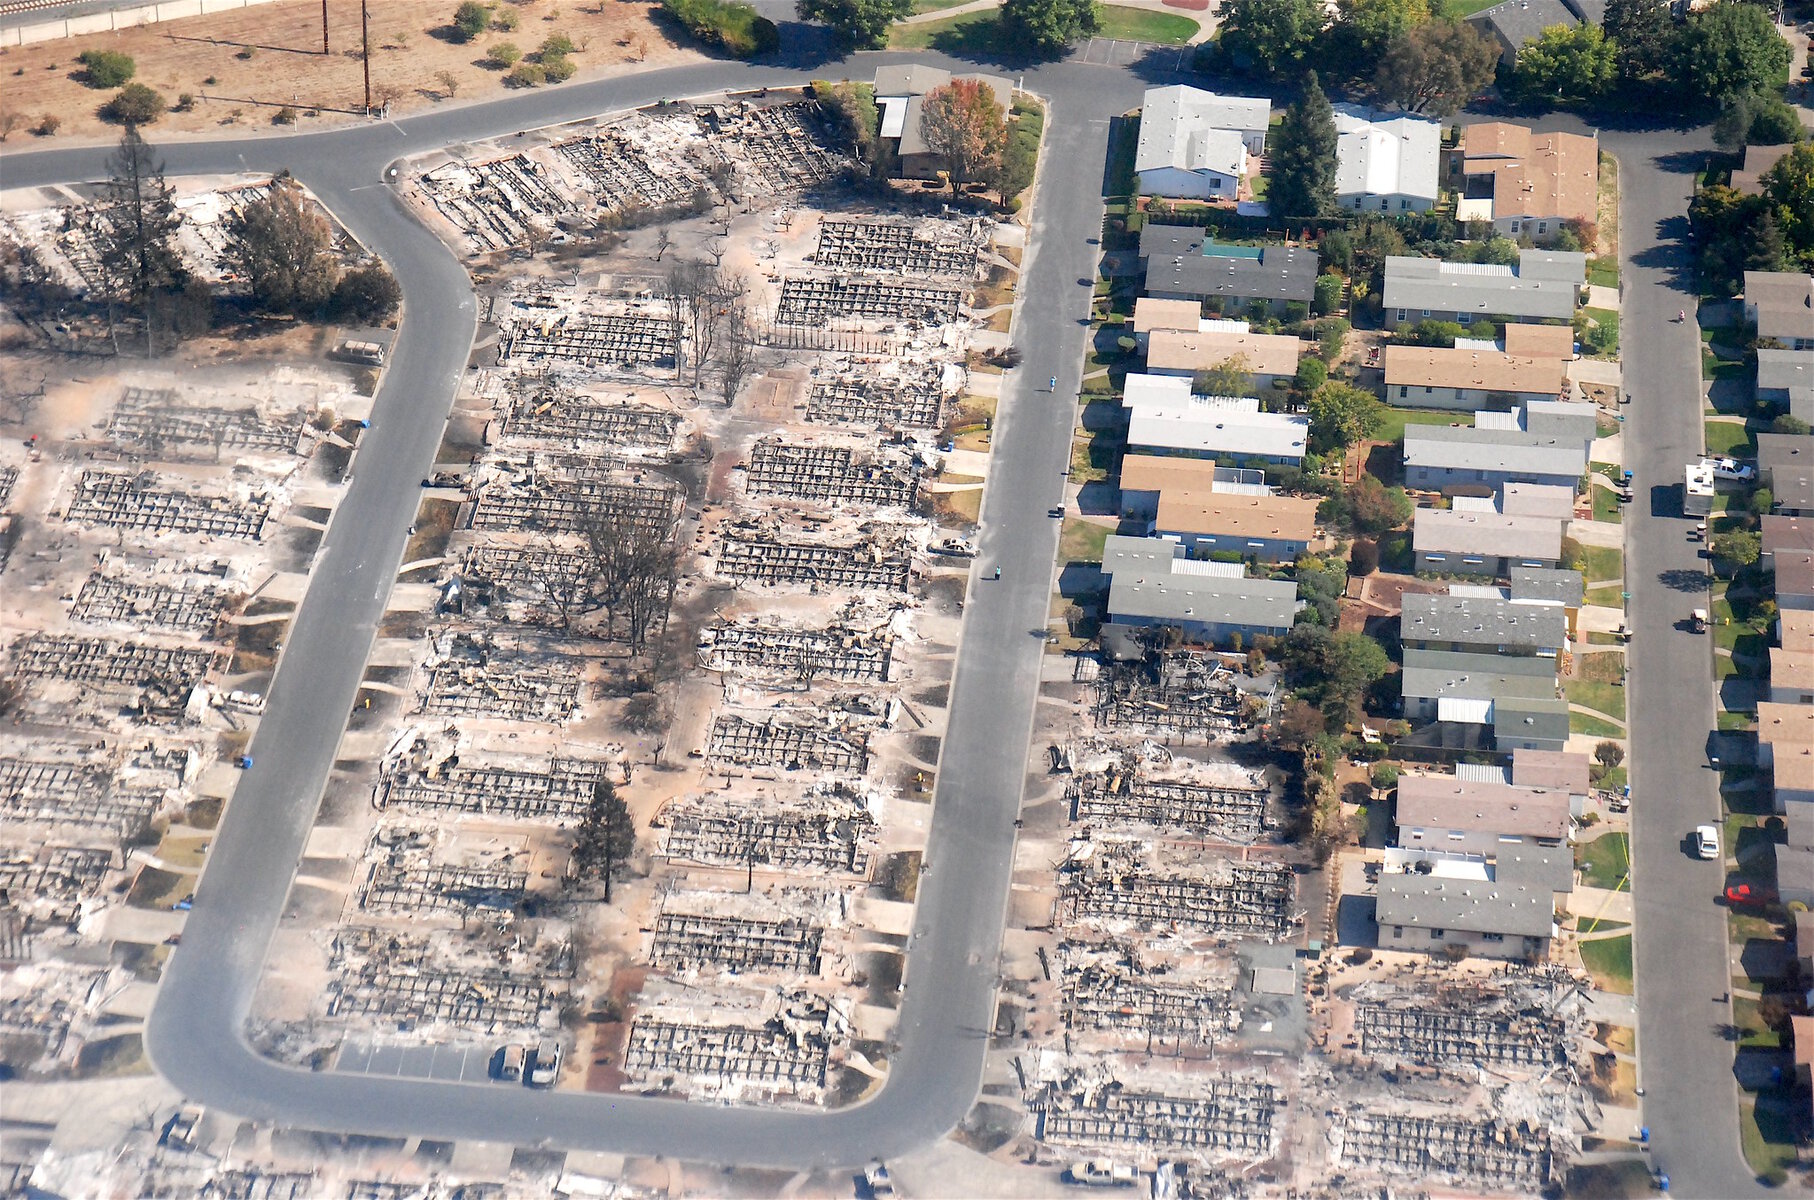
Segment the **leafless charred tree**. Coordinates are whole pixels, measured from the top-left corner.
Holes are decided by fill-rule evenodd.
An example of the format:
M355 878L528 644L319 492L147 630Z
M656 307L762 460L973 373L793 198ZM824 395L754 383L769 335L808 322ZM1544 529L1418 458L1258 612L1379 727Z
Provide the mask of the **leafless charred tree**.
M656 233L654 260L659 263L673 243L670 227L664 224L658 227Z
M676 542L677 520L673 515L655 522L626 508L600 508L584 527L593 567L588 588L593 599L606 612L607 634L615 633L620 615L623 619L625 636L633 652L642 649L652 631L664 630L677 582L679 553Z
M727 406L731 405L755 368L757 342L746 299L740 295L729 301L726 306L719 352L718 379L721 398Z

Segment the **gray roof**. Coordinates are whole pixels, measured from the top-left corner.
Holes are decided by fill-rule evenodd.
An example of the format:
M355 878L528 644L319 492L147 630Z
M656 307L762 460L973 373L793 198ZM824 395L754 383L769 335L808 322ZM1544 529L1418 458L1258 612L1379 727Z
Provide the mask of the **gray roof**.
M1225 96L1180 84L1148 89L1143 102L1135 164L1137 173L1172 167L1190 171L1214 165L1210 160L1220 155L1206 154L1212 147L1232 141L1232 161L1223 173L1235 173L1243 156L1246 133L1263 136L1270 123L1270 101L1265 98Z
M1531 655L1512 655L1484 652L1436 650L1407 647L1402 651L1405 670L1423 670L1456 676L1468 674L1539 678L1552 685L1556 678L1556 659Z
M1574 888L1574 866L1572 849L1565 844L1550 846L1532 844L1502 845L1496 852L1493 875L1496 882L1511 884L1523 884L1558 892L1572 892Z
M1553 606L1525 604L1495 597L1418 594L1404 595L1400 634L1405 642L1429 641L1485 647L1518 647L1531 650L1560 650L1566 642L1566 619L1564 613Z
M1112 574L1108 610L1112 619L1134 618L1184 623L1223 624L1264 628L1290 627L1300 606L1295 581L1230 576L1198 572L1186 560L1169 558L1171 543L1158 539L1136 539L1116 536L1109 539L1115 546L1105 544L1104 571ZM1166 549L1164 555L1145 556L1141 547L1127 544L1144 540Z
M1418 553L1438 553L1500 558L1557 560L1561 552L1562 524L1554 519L1446 509L1420 508L1416 511L1413 529L1413 544Z
M1770 272L1746 271L1744 277L1744 300L1748 309L1755 308L1759 336L1786 340L1796 338L1814 338L1814 275L1792 272Z
M1527 432L1544 436L1576 438L1585 444L1593 442L1597 435L1598 406L1588 403L1554 400L1541 400L1526 402L1523 425Z
M1495 701L1493 716L1495 738L1500 741L1533 739L1566 743L1571 733L1568 702L1561 698L1538 698L1508 697Z
M1543 516L1562 521L1573 520L1575 492L1573 486L1509 482L1501 486L1498 510L1507 514Z
M1814 350L1799 351L1773 348L1760 348L1757 353L1758 357L1757 388L1773 390L1814 389Z
M1500 430L1437 426L1408 426L1404 446L1404 465L1457 470L1482 470L1497 474L1575 478L1587 468L1587 450L1578 441L1530 434L1520 430Z
M1584 253L1524 250L1518 268L1491 264L1450 263L1435 259L1395 255L1387 258L1382 304L1387 309L1403 308L1414 314L1424 310L1566 320L1574 315L1578 286L1586 279Z
M1148 294L1178 294L1199 297L1235 297L1310 302L1320 268L1319 256L1314 249L1278 246L1265 247L1260 258L1202 254L1203 230L1196 230L1195 246L1190 237L1158 235L1149 240L1150 228L1142 233L1141 252L1147 259L1145 290Z
M1535 700L1553 696L1556 689L1554 677L1542 678L1484 671L1459 673L1432 669L1407 667L1401 674L1402 693L1406 699L1429 700L1477 700L1498 703L1508 699Z
M1572 27L1580 23L1579 16L1560 0L1504 0L1504 2L1471 15L1466 19L1492 29L1514 52L1539 35L1546 28L1556 25Z
M1382 877L1378 886L1376 920L1381 926L1398 925L1429 929L1451 929L1472 933L1498 933L1512 936L1549 937L1554 933L1554 889L1522 883L1487 882L1403 874Z
M1757 438L1759 475L1767 481L1780 508L1787 511L1814 511L1814 435L1759 434Z
M1566 607L1579 607L1583 601L1585 582L1581 571L1569 568L1538 568L1513 566L1510 571L1511 597L1515 600L1538 601L1558 603Z

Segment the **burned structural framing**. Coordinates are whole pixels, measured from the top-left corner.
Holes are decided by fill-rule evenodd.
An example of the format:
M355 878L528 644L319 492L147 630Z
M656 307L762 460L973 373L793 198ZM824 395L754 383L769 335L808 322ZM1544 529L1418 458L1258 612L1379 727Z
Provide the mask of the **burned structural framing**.
M831 270L863 271L897 275L973 277L978 257L975 247L955 240L936 241L921 236L913 226L893 221L835 219L828 217L821 222L814 262Z
M1275 938L1287 932L1291 911L1293 872L1281 864L1232 862L1226 864L1228 877L1223 883L1137 871L1073 871L1062 883L1057 910L1066 922L1111 920L1133 922L1145 926L1178 925L1213 933Z
M773 322L785 326L816 326L828 321L850 319L916 321L931 325L955 323L959 319L962 291L933 285L868 279L824 279L797 277L784 280Z
M1209 1082L1207 1096L1176 1096L1116 1089L1095 1096L1052 1095L1038 1102L1039 1137L1047 1142L1191 1150L1259 1161L1273 1154L1274 1118L1282 1102L1277 1088L1265 1082L1223 1077Z
M660 852L666 858L709 865L743 867L759 864L769 868L822 870L843 875L866 875L875 818L856 803L811 808L775 805L759 810L727 800L701 798L668 805L657 819L661 827Z
M151 533L189 533L245 540L259 540L269 513L269 503L263 500L241 501L222 496L205 496L159 486L153 473L128 474L121 471L83 470L65 514L66 520Z
M658 918L650 954L651 965L668 970L686 970L707 967L740 973L755 972L818 975L824 930L801 921L765 921L663 911Z
M789 444L776 437L757 440L751 451L746 473L746 486L753 495L772 495L791 499L872 505L876 507L905 507L911 504L917 489L917 476L907 461L875 462L861 460L849 447Z

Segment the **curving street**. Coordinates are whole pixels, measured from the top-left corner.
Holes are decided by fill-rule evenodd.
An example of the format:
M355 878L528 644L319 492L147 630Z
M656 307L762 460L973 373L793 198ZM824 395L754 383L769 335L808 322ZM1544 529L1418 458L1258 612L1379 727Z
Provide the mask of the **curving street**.
M1045 510L1059 498L1081 368L1102 209L1100 181L1110 117L1137 105L1144 87L1168 79L1139 70L1060 62L1026 72L1023 86L1051 104L1015 330L1026 361L1005 383L935 809L889 1082L869 1103L830 1114L721 1108L664 1100L312 1073L263 1060L244 1041L243 1024L375 633L475 330L474 300L464 268L391 196L384 172L399 157L676 97L872 72L886 62L929 61L970 69L934 54L861 54L844 63L758 66L717 62L541 91L333 133L160 144L170 174L291 170L398 276L406 313L346 495L326 536L253 747L258 766L245 774L220 826L182 944L168 966L145 1038L157 1069L191 1098L238 1114L324 1130L540 1144L746 1165L841 1166L898 1153L945 1135L976 1098L994 1005L999 950L1043 637L1058 529ZM1628 514L1626 578L1638 581L1632 603L1634 842L1641 1063L1655 1150L1682 1195L1735 1196L1758 1190L1738 1151L1730 1045L1718 1038L1726 947L1717 868L1684 858L1678 840L1718 808L1702 753L1712 716L1704 640L1671 628L1691 601L1656 582L1659 573L1695 565L1666 491L1654 507ZM1625 387L1637 396L1627 427L1627 460L1643 485L1666 489L1701 443L1696 333L1665 318L1694 301L1681 244L1692 170L1683 131L1604 135L1624 165ZM7 188L103 178L109 147L4 155L0 170Z

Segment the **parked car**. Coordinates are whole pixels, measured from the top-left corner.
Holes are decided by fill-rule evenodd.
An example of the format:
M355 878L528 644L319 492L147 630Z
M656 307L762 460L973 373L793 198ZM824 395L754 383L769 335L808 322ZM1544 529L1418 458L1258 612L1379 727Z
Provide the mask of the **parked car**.
M1695 851L1699 858L1705 860L1718 860L1721 856L1718 829L1712 824L1702 824L1694 828L1692 838Z
M1734 458L1724 457L1712 460L1713 471L1716 479L1748 483L1752 481L1755 475L1755 468L1749 464L1742 464Z
M499 1053L497 1076L500 1080L511 1082L521 1081L526 1057L526 1047L520 1044L512 1044L504 1046Z
M545 1088L554 1086L558 1077L561 1058L560 1044L552 1039L541 1039L535 1048L533 1063L529 1075L529 1082L532 1086Z
M1133 1187L1139 1178L1134 1167L1101 1159L1090 1159L1073 1162L1067 1172L1068 1180L1073 1183L1087 1186L1108 1187Z

